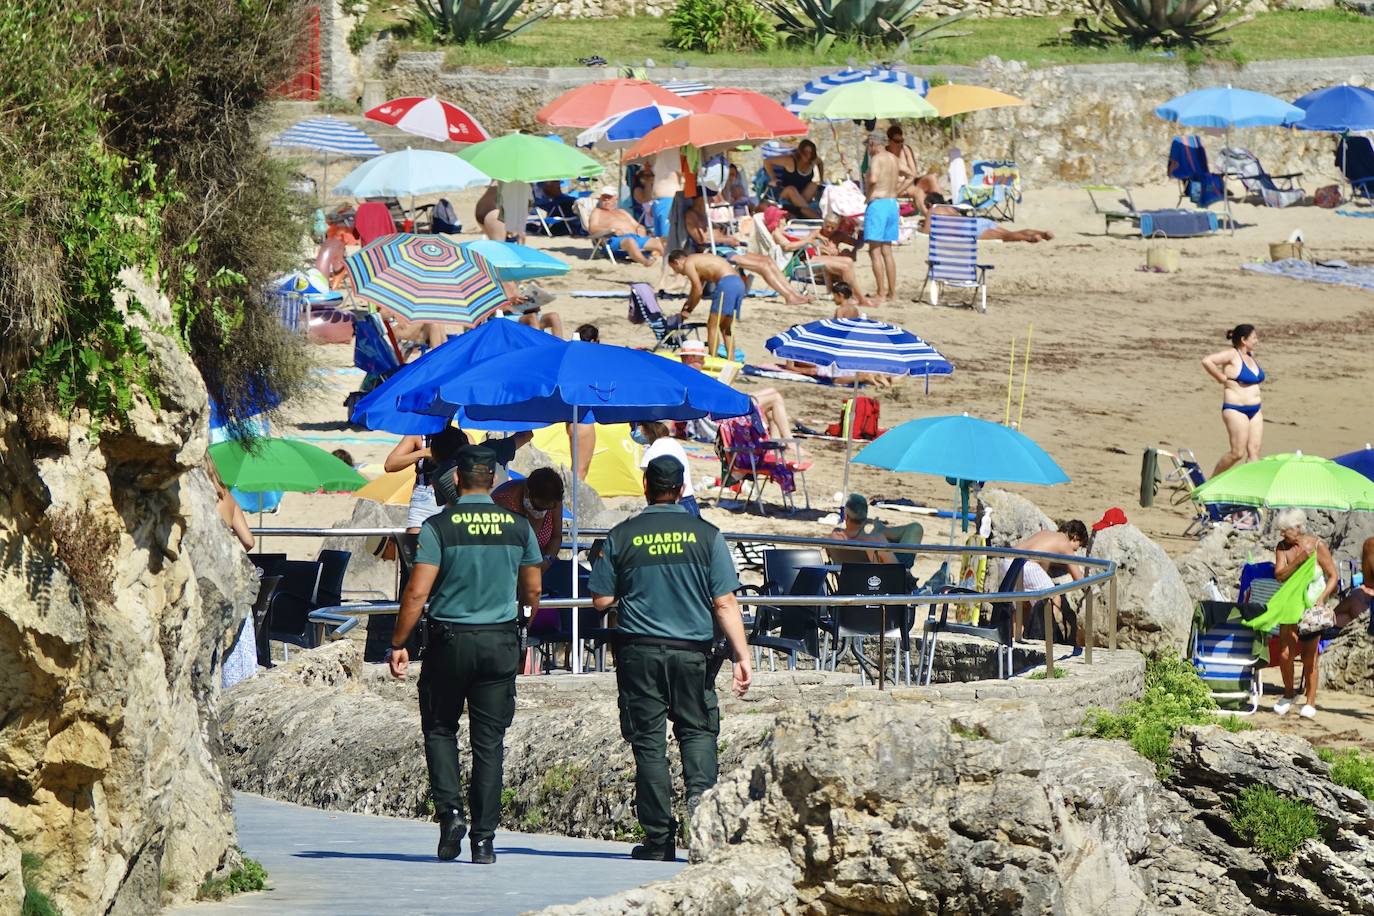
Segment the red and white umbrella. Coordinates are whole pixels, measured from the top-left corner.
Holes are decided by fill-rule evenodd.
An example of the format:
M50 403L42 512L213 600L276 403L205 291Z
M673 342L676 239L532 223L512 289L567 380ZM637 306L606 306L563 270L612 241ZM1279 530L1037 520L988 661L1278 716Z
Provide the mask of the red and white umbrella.
M434 97L403 97L390 100L366 112L364 117L394 126L409 133L439 141L451 141L457 143L478 143L490 139L488 132L470 113L451 103Z

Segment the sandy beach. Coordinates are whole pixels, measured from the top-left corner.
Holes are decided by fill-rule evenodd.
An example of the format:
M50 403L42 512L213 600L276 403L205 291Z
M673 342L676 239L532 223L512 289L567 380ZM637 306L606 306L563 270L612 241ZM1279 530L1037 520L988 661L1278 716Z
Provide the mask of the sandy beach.
M953 376L904 381L879 395L884 428L921 416L963 412L1000 422L1006 409L1009 350L1017 339L1011 410L1014 418L1019 409L1026 338L1032 342L1021 427L1062 465L1072 482L1054 487L1013 487L1056 518L1080 517L1090 524L1109 506L1121 506L1133 522L1175 555L1191 549L1193 541L1181 536L1191 514L1186 506L1138 507L1140 453L1148 444L1191 448L1209 473L1227 445L1219 413L1220 393L1200 368L1200 358L1225 346L1224 332L1239 322L1255 323L1260 332L1259 358L1268 375L1264 388L1265 453L1299 450L1329 456L1362 446L1371 436L1364 333L1374 322L1374 293L1244 272L1242 263L1268 259L1268 245L1300 229L1315 256L1368 263L1374 248L1374 223L1307 206L1279 210L1234 203L1238 232L1156 243L1102 234L1103 221L1079 188L1028 188L1014 226L1050 229L1057 237L1047 243L980 243L980 261L991 264L988 314L955 305L966 298L957 292L937 306L915 301L925 273L926 238L919 235L898 248L899 299L868 314L919 333L955 363ZM572 298L572 289L626 290L632 281L658 282L659 269L587 258L587 240L530 236L529 244L570 260L573 271L542 284L560 295L548 308L559 312L568 331L584 321L598 324L605 343L650 346L651 332L626 320L626 298ZM346 447L360 463L380 462L396 437L346 430L342 399L359 381L351 366L351 346L317 346L323 391L308 403L288 404L278 434L309 436L325 447ZM817 534L820 514L833 511L842 476L842 444L812 440L803 446L815 465L807 476L813 511L787 515L770 487L768 518L708 508L706 515L725 530ZM769 360L763 340L789 325L830 315L828 303L787 308L776 297L747 299L736 338L750 362ZM918 475L899 475L853 465L850 488L873 497L905 497L931 505L948 505L953 491L944 481ZM846 390L818 385L745 378L737 383L745 392L770 384L784 392L792 417L819 429L837 420ZM274 523L331 525L351 513L350 497L288 494ZM1175 275L1141 271L1151 243L1179 249L1182 268ZM1175 184L1161 184L1133 192L1140 208L1175 206ZM476 192L452 197L469 232ZM693 477L717 474L716 462L703 459L693 465ZM859 277L871 289L867 257L859 257ZM944 528L932 521L927 537Z

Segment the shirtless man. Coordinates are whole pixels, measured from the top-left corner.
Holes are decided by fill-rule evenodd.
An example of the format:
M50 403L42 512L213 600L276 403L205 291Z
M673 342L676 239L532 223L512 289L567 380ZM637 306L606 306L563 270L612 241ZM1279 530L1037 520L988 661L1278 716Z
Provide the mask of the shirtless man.
M474 213L475 221L488 239L501 242L506 241L506 227L501 218L499 194L500 187L498 183L494 182L483 192L476 203Z
M1034 229L1010 230L1000 227L993 220L982 217L974 217L977 221L978 237L985 240L1016 241L1035 243L1052 240L1055 236L1051 231ZM947 204L943 196L937 193L927 195L926 200L929 206L928 214L949 215L958 216L962 215L959 210ZM920 231L924 234L929 234L929 219L922 221Z
M923 216L928 212L927 195L940 192L939 176L936 172L921 173L913 150L905 144L903 128L894 122L887 130L887 150L898 158L900 179L896 195L898 199L910 199Z
M652 266L656 256L663 253L663 239L651 237L646 229L626 211L616 206L617 192L611 187L602 187L599 193L596 208L592 210L587 229L593 235L608 232L613 233L608 243L613 252L623 254L635 263L645 266Z
M683 179L680 163L680 152L676 147L660 152L655 158L652 169L653 221L652 229L655 237L665 241L669 233L669 216L675 195L683 190Z
M733 323L740 313L746 290L745 284L733 266L723 258L712 254L689 254L679 249L668 254L668 265L674 272L686 277L691 287L681 313L684 321L701 300L708 283L712 286L710 313L707 325L707 353L717 353L717 343L723 335L727 359L734 353Z
M896 198L899 181L899 160L885 148L886 138L881 131L873 131L868 136L869 166L865 180L867 205L864 222L864 239L868 246L875 280L875 299L880 303L895 296L896 269L892 246L898 239L900 227L899 211Z
M1035 533L1013 545L1019 549L1063 555L1072 555L1088 547L1089 537L1085 524L1076 518L1060 523L1055 531L1043 530ZM1076 564L1052 564L1048 570L1036 560L1028 560L1023 567L1020 584L1023 591L1036 591L1053 587L1052 576L1066 574L1075 580L1081 579L1085 573L1083 567ZM1024 630L1027 616L1031 609L1031 602L1021 602L1013 627L1016 637ZM1004 571L1010 564L1011 560L1007 557L1002 561ZM1060 609L1066 608L1061 599Z

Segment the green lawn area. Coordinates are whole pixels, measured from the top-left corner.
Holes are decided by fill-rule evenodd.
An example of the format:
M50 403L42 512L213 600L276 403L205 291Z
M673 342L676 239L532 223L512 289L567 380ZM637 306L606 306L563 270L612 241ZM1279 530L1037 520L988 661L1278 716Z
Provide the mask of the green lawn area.
M1239 63L1263 60L1368 55L1374 47L1374 19L1344 11L1286 11L1261 14L1229 31L1231 42L1207 53L1181 53L1171 58L1158 51L1136 51L1120 46L1102 49L1084 48L1060 43L1062 31L1071 27L1071 17L966 20L951 27L959 36L931 42L927 49L906 56L911 65L970 65L990 55L1037 65L1144 62L1172 59L1188 64L1201 63L1208 57ZM838 43L820 55L808 48L781 47L759 52L710 54L678 51L668 47L669 27L666 19L640 18L541 21L510 41L483 46L447 47L446 60L450 66L576 66L576 58L599 54L613 65L642 65L647 57L661 67L680 62L703 67L770 67L843 65L851 59L861 62L892 59L883 49ZM421 43L402 37L402 46L423 47Z

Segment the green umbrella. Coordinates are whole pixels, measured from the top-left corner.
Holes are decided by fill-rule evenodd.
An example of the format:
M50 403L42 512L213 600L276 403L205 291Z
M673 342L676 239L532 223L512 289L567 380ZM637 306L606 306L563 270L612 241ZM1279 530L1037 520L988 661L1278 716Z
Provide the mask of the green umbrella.
M596 176L604 172L604 167L582 152L559 141L527 134L513 133L466 147L455 155L498 181L535 183L543 181Z
M247 492L281 491L314 492L320 490L355 491L367 482L357 471L327 451L305 442L276 438L257 439L247 444L233 439L210 446L209 453L225 485Z
M839 86L822 94L798 113L801 118L812 120L863 120L883 118L930 118L939 116L939 111L916 91L894 83L865 80Z
M1198 487L1192 495L1195 500L1204 504L1230 504L1275 507L1293 507L1342 511L1359 510L1374 510L1374 482L1355 471L1327 459L1298 452L1273 455L1229 469Z

